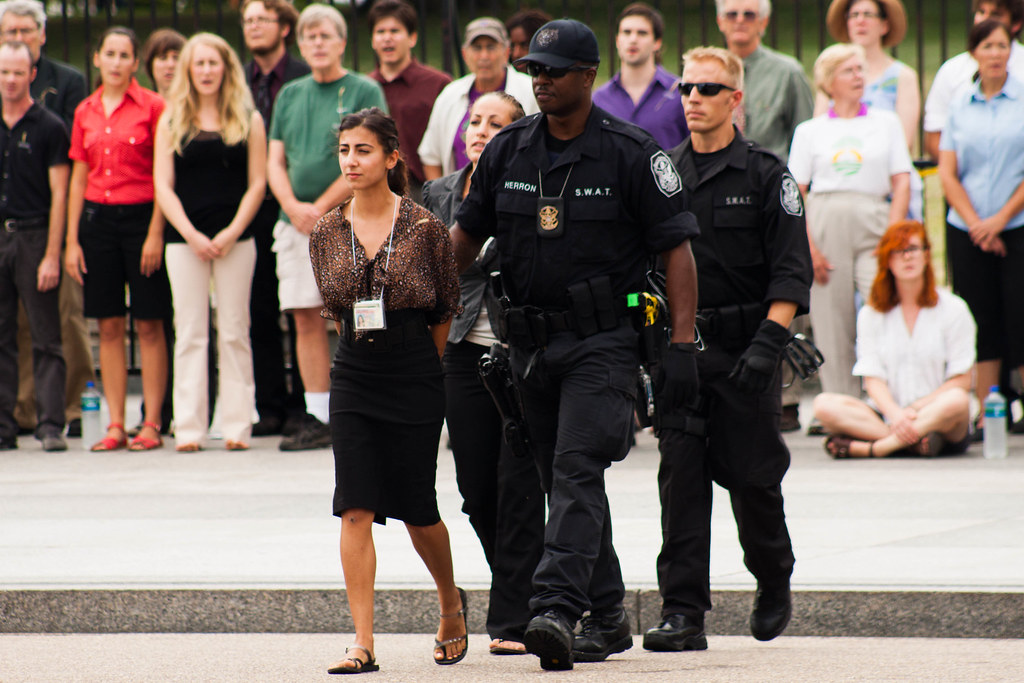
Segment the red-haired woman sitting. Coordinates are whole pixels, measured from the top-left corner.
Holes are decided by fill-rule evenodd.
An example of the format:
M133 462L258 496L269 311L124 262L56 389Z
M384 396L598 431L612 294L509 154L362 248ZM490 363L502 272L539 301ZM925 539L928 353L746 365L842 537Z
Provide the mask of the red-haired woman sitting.
M889 227L877 246L878 271L871 289L868 304L861 309L857 319L856 363L852 374L863 377L868 403L845 395L822 393L814 401L814 414L831 435L824 445L831 457L885 457L898 451L927 456L964 451L968 442L970 372L975 359L975 324L965 301L945 290L936 290L927 235L921 222L901 220Z

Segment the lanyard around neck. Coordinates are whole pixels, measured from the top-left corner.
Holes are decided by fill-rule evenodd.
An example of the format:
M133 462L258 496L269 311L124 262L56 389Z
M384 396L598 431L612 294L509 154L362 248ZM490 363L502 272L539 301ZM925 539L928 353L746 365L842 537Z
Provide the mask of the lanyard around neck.
M384 280L381 287L380 299L383 299L383 293L386 280L386 276L389 265L397 216L401 200L396 196L393 216L388 243L387 252L384 267ZM350 233L350 239L353 268L356 268L356 261L355 240L354 235L355 199L354 195L351 204Z

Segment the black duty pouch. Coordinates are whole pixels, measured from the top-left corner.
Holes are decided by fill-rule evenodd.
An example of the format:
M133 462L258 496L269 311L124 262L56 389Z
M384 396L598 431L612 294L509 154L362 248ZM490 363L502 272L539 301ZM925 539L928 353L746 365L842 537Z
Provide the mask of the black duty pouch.
M563 197L541 197L537 198L537 234L543 238L560 238L564 233L565 214Z

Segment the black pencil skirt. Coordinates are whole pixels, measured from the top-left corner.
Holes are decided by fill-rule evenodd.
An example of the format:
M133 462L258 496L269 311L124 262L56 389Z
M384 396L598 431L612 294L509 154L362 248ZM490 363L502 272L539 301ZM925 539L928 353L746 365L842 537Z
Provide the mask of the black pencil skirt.
M374 511L377 524L391 517L416 526L428 526L440 522L435 487L438 443L444 415L445 396L441 362L424 322L424 333L398 344L390 344L386 351L364 342L340 339L331 374L330 416L336 477L333 511L339 518L347 509L358 508Z

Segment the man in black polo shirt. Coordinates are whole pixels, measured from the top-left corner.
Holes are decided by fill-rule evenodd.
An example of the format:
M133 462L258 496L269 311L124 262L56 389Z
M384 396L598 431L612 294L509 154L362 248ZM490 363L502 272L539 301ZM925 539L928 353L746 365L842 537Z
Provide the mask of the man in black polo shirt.
M67 155L70 139L60 119L30 98L29 86L35 74L31 52L26 44L15 40L0 45L0 162L0 450L16 448L17 424L13 418L18 375L16 329L18 298L24 303L31 331L37 411L36 435L47 451L67 450L63 436L66 369L61 344L58 290L70 166Z
M35 66L35 75L30 87L30 95L34 101L60 117L70 132L75 109L87 94L86 80L80 72L68 64L47 57L41 50L46 42L46 14L42 3L35 0L9 0L0 9L0 39L22 41L28 46ZM71 278L63 278L59 290L61 331L67 374L65 416L68 422L68 436L80 436L80 410L79 397L89 380L95 380L88 328L84 318L81 286ZM31 360L28 350L30 343L26 318L23 311L18 315L19 343L23 350L19 357L19 374L21 378L15 415L19 425L28 430L34 426L36 409Z
M253 436L264 436L282 433L282 429L290 433L292 424L298 425L298 420L285 420L290 414L300 418L306 410L297 360L293 360L292 387L289 395L285 378L284 343L281 327L275 254L272 250L273 240L272 231L280 212L279 204L268 188L261 208L252 223L257 249L257 259L250 302L251 323L250 327L257 409L259 420L253 427ZM244 41L253 58L245 67L246 78L256 105L264 119L266 130L270 130L273 105L282 86L287 82L310 73L310 67L301 59L293 56L287 48L294 43L298 13L288 0L244 0L241 9ZM290 333L292 344L294 350L294 333Z

